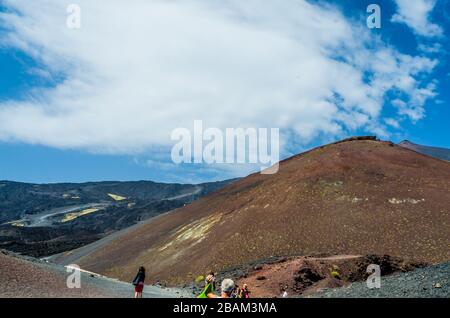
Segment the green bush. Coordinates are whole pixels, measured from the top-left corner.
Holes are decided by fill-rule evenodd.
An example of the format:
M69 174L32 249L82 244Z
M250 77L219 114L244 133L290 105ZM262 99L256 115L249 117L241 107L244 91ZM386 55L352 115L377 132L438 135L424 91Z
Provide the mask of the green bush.
M331 272L331 276L335 278L340 279L340 276L339 272L338 272L335 270Z

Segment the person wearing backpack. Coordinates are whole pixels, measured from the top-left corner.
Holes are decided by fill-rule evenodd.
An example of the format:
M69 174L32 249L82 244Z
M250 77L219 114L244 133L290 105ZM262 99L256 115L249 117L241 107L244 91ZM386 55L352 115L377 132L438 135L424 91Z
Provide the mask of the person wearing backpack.
M134 279L132 283L135 287L135 298L142 298L143 291L145 279L145 268L141 266L139 269L137 274Z

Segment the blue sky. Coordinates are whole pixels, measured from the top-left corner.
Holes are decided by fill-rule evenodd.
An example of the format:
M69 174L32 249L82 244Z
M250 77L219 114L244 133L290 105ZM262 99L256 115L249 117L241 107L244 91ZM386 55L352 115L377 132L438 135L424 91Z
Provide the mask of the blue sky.
M46 1L0 0L0 179L33 182L75 182L105 180L152 180L168 182L197 182L218 180L245 175L254 170L255 166L205 165L175 165L170 161L171 131L179 127L191 127L193 120L202 119L209 127L280 127L283 158L318 145L353 135L372 134L398 142L404 139L423 144L449 148L450 86L449 46L450 0L319 1L288 0L282 4L270 1L174 1L169 4L159 1L135 1L132 6L122 1L78 1L81 9L81 29L67 28L67 5L74 1ZM382 28L370 30L366 27L366 7L373 2L381 6Z

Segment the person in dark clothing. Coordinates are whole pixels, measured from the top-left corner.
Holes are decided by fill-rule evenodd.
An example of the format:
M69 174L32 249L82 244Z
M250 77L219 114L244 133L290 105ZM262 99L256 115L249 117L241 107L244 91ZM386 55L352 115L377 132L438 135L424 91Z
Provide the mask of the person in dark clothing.
M208 294L210 294L214 293L216 289L215 280L215 274L214 272L210 272L205 281L205 287L203 291L197 298L208 298Z
M144 288L145 276L145 269L144 267L140 267L138 272L132 283L135 287L135 298L142 298L143 288Z
M246 298L244 299L250 298L250 292L248 288L248 285L246 284L244 284L243 287L240 292L239 298Z

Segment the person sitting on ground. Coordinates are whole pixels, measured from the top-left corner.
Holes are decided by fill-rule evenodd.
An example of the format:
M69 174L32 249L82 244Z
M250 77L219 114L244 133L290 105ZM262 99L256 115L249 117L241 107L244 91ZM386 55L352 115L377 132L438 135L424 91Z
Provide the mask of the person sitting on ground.
M139 269L137 274L132 283L135 287L135 298L142 298L143 291L145 279L145 268L141 266Z
M221 284L221 296L217 296L213 293L211 293L207 294L207 297L210 298L231 298L231 296L233 292L235 289L235 284L233 280L229 279L224 279Z

